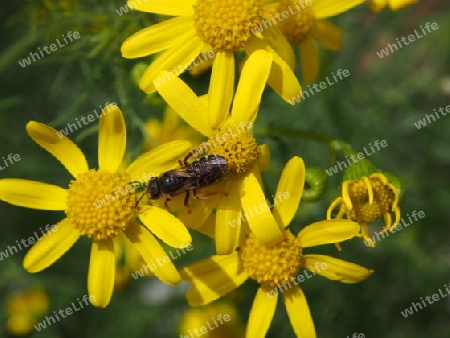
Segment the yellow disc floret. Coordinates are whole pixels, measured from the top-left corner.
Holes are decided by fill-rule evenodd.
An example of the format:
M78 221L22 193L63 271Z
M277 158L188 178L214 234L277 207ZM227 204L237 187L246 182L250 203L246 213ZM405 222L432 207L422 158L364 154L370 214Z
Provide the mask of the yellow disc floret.
M210 45L217 50L238 50L243 48L253 35L252 30L254 27L260 25L263 11L261 1L259 0L198 0L194 6L194 20L197 33L202 40Z
M230 176L241 176L246 174L252 167L258 158L258 145L256 140L251 133L246 132L230 135L229 130L225 130L215 136L205 143L209 145L210 149L207 153L211 154L220 155L227 159L227 168Z
M301 265L301 261L302 249L299 241L291 232L286 231L284 239L275 245L269 247L260 243L253 234L249 235L241 249L240 253L244 268L248 275L259 283L271 287L275 287L290 282L292 278L296 278Z
M106 239L114 237L126 228L128 223L136 214L135 204L136 202L135 191L133 187L130 183L131 179L129 175L125 173L112 173L93 170L89 170L70 182L66 213L71 225L85 235L96 240Z
M264 16L266 19L274 22L291 45L297 45L301 43L308 34L314 23L314 18L308 6L300 5L295 1L289 0L282 0L280 4L276 6L269 6ZM281 16L281 13L287 13L290 15L285 18Z

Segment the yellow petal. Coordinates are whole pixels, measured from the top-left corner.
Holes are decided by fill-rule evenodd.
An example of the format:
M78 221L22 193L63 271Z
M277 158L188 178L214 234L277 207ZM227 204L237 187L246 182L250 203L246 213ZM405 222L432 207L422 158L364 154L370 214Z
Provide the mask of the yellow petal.
M223 296L237 288L247 280L248 276L243 267L238 252L235 252L229 255L215 255L211 257L192 264L182 269L181 274L184 280L193 283L193 287L189 289L186 295L189 306L198 306L207 304Z
M315 80L319 72L320 66L320 62L319 53L315 44L315 43L311 37L307 36L302 42L300 46L301 60L302 77L305 84L309 84Z
M201 233L209 237L214 239L215 238L216 220L216 215L214 214L210 214L200 227L199 226L196 230Z
M278 294L275 296L269 296L271 289L268 287L260 286L254 299L253 304L249 316L246 333L246 337L259 338L264 338L269 328L275 312L278 298Z
M242 189L241 187L241 198L242 208L247 222L251 230L260 242L266 245L272 245L283 239L283 233L276 221L271 212L263 191L256 177L255 173L251 172L244 178Z
M342 242L342 241L353 238L360 230L360 226L358 223L343 219L339 220L329 220L312 223L301 230L298 236L303 248L326 244Z
M109 304L113 292L115 273L115 259L114 244L112 238L99 241L93 241L91 249L88 277L88 292L94 306L104 308Z
M188 141L180 140L176 140L157 147L145 153L139 157L131 164L127 167L126 172L131 176L132 180L136 180L143 183L147 183L151 177L157 176L162 172L173 168L178 165L178 160L185 156L192 147L192 144Z
M316 19L323 19L329 17L334 16L349 10L354 7L366 1L364 0L348 0L344 1L340 0L314 0L311 8Z
M0 199L11 204L34 209L47 210L65 210L66 208L67 190L55 185L35 181L20 179L0 179Z
M157 90L164 99L180 116L184 120L192 127L205 136L211 137L214 133L208 124L208 111L206 106L196 94L191 89L191 88L179 78L175 78L167 83L155 84Z
M56 158L74 177L89 170L88 164L84 155L80 149L69 139L64 135L69 133L67 127L62 131L58 131L53 128L41 123L30 121L25 128L32 139Z
M216 241L216 250L217 254L222 255L231 254L237 246L240 232L241 230L241 213L242 211L239 191L242 184L242 179L238 178L230 179L227 191L227 196L221 196L217 204L216 217L216 231L215 235Z
M271 68L273 52L262 49L261 49L250 52L242 70L233 104L231 115L234 121L238 122L245 121L251 121L256 114L260 103L262 94L264 90L269 74Z
M71 248L81 235L79 231L74 229L71 225L68 219L63 219L53 227L33 245L26 255L23 262L23 266L28 272L33 273L41 271L51 265L61 257L66 252Z
M163 0L165 1L157 0L128 0L127 5L131 8L140 11L172 16L189 16L194 14L193 6L195 2L194 0L185 0L181 1L177 0Z
M103 109L99 124L99 137L98 154L99 168L111 172L116 172L122 163L122 160L125 152L126 144L126 125L121 111L117 105L113 104L110 104Z
M168 83L170 84L172 79L176 78L180 74L184 72L197 56L201 53L204 48L204 43L196 35L195 29L193 28L179 37L172 47L168 49L155 60L146 70L142 76L139 85L140 89L149 94L155 92L157 86Z
M192 193L191 195L188 206L183 208L178 215L178 218L188 227L196 230L203 225L206 220L212 213L213 209L215 209L219 199L222 197L227 190L226 187L226 181L216 185L215 185L201 192L207 194L211 192L216 194L205 199L199 199L197 200L192 198Z
M219 127L228 115L233 98L235 75L235 64L234 51L220 51L216 53L216 57L212 69L208 97L209 102L208 105L209 115L208 113L209 128L214 130Z
M164 21L141 30L128 38L122 44L121 49L122 57L127 58L137 58L153 54L167 49L173 46L178 40L193 24L191 17L179 17Z
M193 241L185 225L177 218L167 211L157 207L148 206L139 214L139 218L148 229L157 237L170 246L177 248L185 248Z
M262 34L269 44L280 57L294 70L295 64L295 57L294 52L292 47L281 32L276 26L271 26L261 32Z
M256 38L251 40L246 47L247 54L250 54L254 51L260 49L264 49L272 53L273 60L267 82L280 97L287 102L291 103L294 98L301 92L301 87L291 67L265 42Z
M320 21L316 21L313 27L310 32L311 36L315 38L318 42L326 48L335 51L339 50L342 44L343 37L343 33L341 29L337 26L329 21L325 20Z
M301 288L297 286L292 287L282 293L287 313L289 317L291 325L297 337L311 338L315 338L316 334L314 324L306 298Z
M141 226L136 223L131 223L124 231L124 233L135 249L139 251L140 254L151 270L160 280L167 284L172 285L177 284L182 280L174 265L171 261L169 257L158 242L151 233Z
M392 10L393 11L398 11L404 8L417 2L419 0L391 0L393 1L389 1L389 6Z
M325 255L304 255L302 258L302 265L304 268L329 279L339 281L343 283L357 283L362 281L371 275L374 271L350 262Z
M305 181L305 166L303 160L299 157L295 156L287 163L283 171L278 184L276 193L274 197L274 204L273 215L278 224L283 228L289 225L298 209L301 197L303 192Z

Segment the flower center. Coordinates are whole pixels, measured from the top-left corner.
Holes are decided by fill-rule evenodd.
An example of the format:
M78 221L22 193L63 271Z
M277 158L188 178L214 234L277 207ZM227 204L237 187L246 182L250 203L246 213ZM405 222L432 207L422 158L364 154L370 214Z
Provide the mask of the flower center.
M272 287L282 284L288 283L292 278L296 278L301 265L301 261L302 249L299 240L289 231L285 231L285 238L274 246L268 247L260 243L253 234L250 234L241 248L240 253L244 268L249 276L251 278L262 284Z
M127 173L111 173L99 171L91 169L87 172L80 175L78 179L70 181L66 214L73 227L77 229L83 234L96 240L100 240L114 237L126 228L127 224L136 215L136 209L135 207L136 199L134 187L130 184L131 178Z
M258 145L256 140L251 134L246 131L230 135L230 128L221 132L212 138L208 140L207 144L209 144L211 148L208 152L211 154L220 155L227 159L227 169L231 177L232 176L241 176L246 174L252 167L258 158Z
M355 182L349 186L348 193L353 206L352 210L347 210L346 212L349 219L355 220L361 223L371 222L382 216L390 211L395 200L395 195L388 185L384 183L377 177L368 177L373 193L373 202L370 204L368 186L364 180L360 180ZM343 205L345 209L349 209L344 203Z
M271 6L267 8L266 15L264 15L267 20L271 20L275 22L282 33L291 45L296 45L302 42L312 27L314 22L314 18L308 6L297 4L297 1L287 0L282 0L280 4L276 6ZM289 13L287 19L280 15L285 12Z
M263 10L262 5L260 0L198 0L194 6L194 25L200 38L217 50L237 50L242 49L251 38L253 34L251 29L261 23Z

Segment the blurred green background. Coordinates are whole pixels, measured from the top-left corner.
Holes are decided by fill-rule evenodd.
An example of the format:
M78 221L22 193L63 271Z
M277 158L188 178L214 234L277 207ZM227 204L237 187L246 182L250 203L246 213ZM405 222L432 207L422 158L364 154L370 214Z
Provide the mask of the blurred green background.
M448 206L450 199L450 151L448 147L450 117L444 117L418 130L413 124L435 109L450 104L450 4L443 0L426 0L396 14L388 10L374 14L364 5L333 19L345 32L345 40L340 53L321 50L322 69L316 83L338 69L349 69L349 77L292 107L283 102L271 89L266 89L256 124L257 129L286 127L315 132L349 142L357 152L377 140L386 140L389 146L368 158L380 169L394 174L403 182L405 193L401 208L403 216L422 209L426 217L378 243L376 249L367 248L359 238L343 244L344 250L340 253L332 246L315 248L314 252L328 254L374 269L376 273L360 284L348 285L317 277L302 283L319 337L346 337L361 332L367 337L423 337L450 338L450 297L442 299L405 319L400 312L450 282L450 246ZM153 15L132 11L121 16L116 13L125 1L30 0L26 1L3 2L0 9L2 49L0 56L0 157L19 153L20 161L0 171L0 178L24 178L46 182L66 187L71 177L61 165L28 137L24 127L29 120L39 121L59 129L108 102L116 102L125 114L128 135L127 148L130 159L142 153L144 139L148 137L143 125L148 118L161 117L164 107L156 104L158 97L147 98L137 87L131 72L138 63L150 59L128 60L120 58L120 45L126 37L157 20ZM152 277L130 280L121 290L115 291L110 305L105 310L89 306L39 332L32 330L29 336L48 337L179 337L179 320L188 307L184 298L186 283L170 288ZM86 285L90 240L83 238L52 267L36 274L28 274L21 266L26 249L0 261L0 337L14 336L6 331L7 300L16 292L39 286L47 292L50 301L47 314L63 309L87 293ZM327 147L309 140L284 136L275 137L261 136L258 140L269 144L271 151L271 167L264 177L269 197L273 192L284 165L293 155L302 156L307 164L328 168L330 155ZM0 252L41 228L57 222L65 215L61 212L35 211L0 202L1 225ZM326 195L318 202L303 202L293 224L296 231L312 222L326 218L326 207L339 193L341 175L335 174L330 180ZM397 38L408 35L427 22L436 22L440 28L381 60L375 53ZM24 68L17 63L40 47L52 43L70 30L80 32L80 39ZM97 124L93 123L69 135L86 154L91 167L97 167ZM179 268L214 253L214 245L207 237L195 234L193 238L194 251L177 259L175 263ZM248 282L229 298L238 306L242 323L246 322L257 284ZM281 300L267 337L294 337ZM199 93L206 93L210 73L194 79L184 73L183 77ZM375 224L370 231L379 230L381 224Z

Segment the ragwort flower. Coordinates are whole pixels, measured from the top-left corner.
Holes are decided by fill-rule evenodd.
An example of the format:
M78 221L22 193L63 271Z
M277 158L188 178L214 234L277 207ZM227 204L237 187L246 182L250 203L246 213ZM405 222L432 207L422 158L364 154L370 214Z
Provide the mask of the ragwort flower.
M376 247L369 235L368 228L368 223L372 222L379 218L383 217L385 224L381 232L382 233L393 230L400 223L399 193L397 189L386 177L383 173L375 173L363 177L358 180L345 180L342 184L342 195L334 200L329 207L327 211L327 219L339 219L346 218L353 221L359 222L361 226L361 235L371 247ZM336 215L331 215L335 209L339 209ZM392 211L395 215L394 222L391 215ZM337 244L338 250L341 247Z
M331 22L324 19L337 15L350 9L364 2L364 0L310 0L299 3L295 0L265 0L266 3L271 4L265 10L265 18L270 21L275 22L282 33L292 46L299 46L301 61L302 76L305 84L310 83L317 77L320 67L320 60L318 51L315 42L316 41L326 48L335 51L340 49L342 42L342 33L341 29ZM286 18L284 13L287 13Z
M210 139L191 151L196 155L207 153L223 156L227 159L228 180L210 190L222 193L194 204L189 211L183 210L179 216L187 226L198 228L210 214L213 208L216 208L217 225L216 248L218 254L227 254L233 252L237 244L241 229L242 211L265 202L265 197L260 184L260 172L267 166L268 158L268 149L264 146L259 146L251 131L257 112L265 82L270 72L270 63L263 63L255 69L253 65L258 64L254 59L263 59L270 58L270 52L260 50L252 54L244 65L230 114L226 111L220 113L220 118L214 115L206 101L199 97L179 78L175 78L165 84L160 84L157 88L161 95L172 108L189 124L201 133ZM282 232L268 209L249 220L248 225L257 238L267 244L274 243L282 239ZM221 121L219 127L214 126L217 120Z
M129 1L128 5L132 8L141 11L171 16L175 17L139 31L124 42L121 49L124 58L137 58L164 51L148 68L141 78L140 87L145 93L151 93L157 90L156 86L165 82L196 66L199 60L209 62L214 59L209 90L209 106L214 116L220 117L219 113L227 112L232 101L235 79L235 52L245 50L249 56L259 50L266 50L270 53L259 54L264 58L261 62L269 64L271 68L270 77L266 79L270 86L286 101L297 95L301 88L292 70L294 63L294 54L288 43L275 26L260 32L254 28L262 24L263 16L263 5L261 0L186 0L182 1L172 0L159 1L154 0ZM221 121L217 119L212 125L218 127ZM260 62L258 59L252 58L252 62Z
M49 126L34 121L27 123L27 132L33 140L59 160L74 178L67 189L45 183L21 179L0 179L0 200L16 205L40 210L63 210L67 216L35 243L24 258L23 265L26 270L32 273L38 272L50 266L75 244L82 235L88 236L92 241L88 280L89 297L95 306L105 307L109 304L113 290L115 271L115 251L114 238L123 233L148 264L166 255L163 249L152 233L169 245L175 247L183 247L191 242L191 236L183 224L167 211L155 206L136 207L136 198L133 181L148 180L148 171L152 170L151 176L173 167L177 159L192 146L188 141L175 141L156 148L138 158L124 170L120 170L126 145L126 128L122 113L116 105L111 104L105 107L100 118L98 154L99 169L89 169L85 156L77 146L68 138ZM172 262L154 267L153 273L164 282L172 285L180 282L180 276ZM149 232L134 220L138 216Z
M252 233L241 240L239 250L227 255L216 255L181 269L181 276L187 281L193 283L193 287L187 291L187 302L192 306L205 305L236 289L248 279L256 280L260 285L253 303L248 322L246 336L250 338L264 337L268 330L276 309L279 288L282 294L291 324L297 337L312 338L316 337L314 325L306 299L300 286L299 270L303 268L330 279L346 283L357 283L367 278L373 271L352 263L324 255L310 254L302 254L305 248L346 240L355 236L359 230L359 224L346 220L330 220L317 222L305 227L296 237L286 228L292 220L298 208L305 180L305 168L301 158L295 157L286 165L279 182L276 195L288 193L290 197L276 204L273 209L273 215L283 232L283 239L271 246L263 245Z

